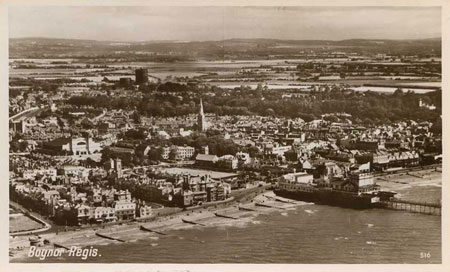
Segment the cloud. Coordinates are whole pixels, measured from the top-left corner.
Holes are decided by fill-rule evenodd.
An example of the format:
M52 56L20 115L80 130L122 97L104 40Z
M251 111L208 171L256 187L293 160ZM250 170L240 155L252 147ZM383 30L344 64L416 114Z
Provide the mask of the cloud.
M12 6L9 11L9 25L10 37L45 37L129 41L156 40L219 40L225 38L268 38L291 39L329 39L334 40L354 38L377 38L400 39L437 37L441 35L441 11L439 7L156 7L146 6L142 7L74 6Z

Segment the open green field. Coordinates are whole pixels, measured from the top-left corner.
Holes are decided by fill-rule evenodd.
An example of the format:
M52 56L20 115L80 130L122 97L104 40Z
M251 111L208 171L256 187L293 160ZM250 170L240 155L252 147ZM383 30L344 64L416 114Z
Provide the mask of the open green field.
M16 214L14 215L9 217L9 221L10 231L11 234L15 232L26 231L28 231L41 228L43 225L26 216L22 214Z

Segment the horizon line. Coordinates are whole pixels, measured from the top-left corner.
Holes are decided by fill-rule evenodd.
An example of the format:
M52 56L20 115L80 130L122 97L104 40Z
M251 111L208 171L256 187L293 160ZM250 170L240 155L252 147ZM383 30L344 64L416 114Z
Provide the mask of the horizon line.
M442 39L442 36L437 37L423 38L398 39L380 38L360 38L338 39L291 39L269 38L232 38L216 40L213 39L209 40L178 40L174 39L170 40L153 40L131 41L105 40L99 40L83 38L60 38L54 37L32 36L25 37L9 37L8 40L29 39L36 39L59 40L64 40L87 41L99 42L122 43L151 43L149 42L160 43L168 42L175 43L183 43L206 42L220 42L234 40L262 40L285 41L331 41L335 42L356 40L367 41L403 41L426 40Z

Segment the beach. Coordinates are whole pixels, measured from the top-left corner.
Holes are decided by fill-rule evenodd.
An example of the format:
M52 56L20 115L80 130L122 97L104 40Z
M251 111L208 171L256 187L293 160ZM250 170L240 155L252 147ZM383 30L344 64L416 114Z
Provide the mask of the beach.
M432 203L439 203L440 199L442 198L441 193L436 193L442 190L433 190L434 194L420 194L420 200L416 192L425 191L435 188L442 188L442 171L438 166L437 168L420 170L411 171L403 173L387 174L389 175L380 176L376 178L376 183L381 186L381 190L386 191L393 191L397 193L396 197L402 199L402 200L421 201Z
M267 213L291 209L298 205L305 205L310 204L305 202L287 200L283 202L276 200L275 195L271 192L263 192L244 204L239 204L234 202L221 205L217 205L191 210L184 211L171 215L160 217L150 222L131 222L107 226L100 226L97 228L81 229L73 231L40 234L40 237L48 243L42 247L48 249L56 247L69 249L73 246L84 248L92 246L136 242L137 240L145 238L157 240L160 235L166 235L167 231L189 229L196 227L235 226L248 224L254 216L263 213ZM19 261L20 259L27 258L28 251L30 246L29 235L10 237L10 243L9 248L14 254L10 258L11 261ZM255 203L260 203L265 206L256 206Z
M150 241L150 245L158 245L157 240L170 237L197 243L206 243L202 236L187 238L179 233L205 228L243 227L256 224L255 218L262 215L279 214L285 216L300 206L314 204L276 197L272 191L265 191L246 199L241 199L242 204L234 201L182 211L165 216L161 216L149 222L130 222L84 229L55 233L44 233L39 236L48 242L41 248L50 249L57 247L69 249L73 247L84 248L99 246L115 245L119 246L144 240ZM411 200L421 198L429 202L435 202L440 196L442 181L440 172L433 170L425 170L408 173L394 174L377 177L377 184L381 185L382 190L395 191L400 199ZM31 261L28 255L30 246L29 235L10 237L10 251L14 255L9 257L11 262ZM306 213L311 214L312 209L306 209Z

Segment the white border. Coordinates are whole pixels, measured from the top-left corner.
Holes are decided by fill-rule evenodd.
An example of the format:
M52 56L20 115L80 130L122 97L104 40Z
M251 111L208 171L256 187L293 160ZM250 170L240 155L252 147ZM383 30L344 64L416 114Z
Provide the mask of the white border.
M183 0L147 0L99 0L95 1L83 0L0 0L0 117L1 123L0 136L0 180L2 187L0 194L1 203L0 214L5 224L0 224L0 271L7 271L209 271L300 271L345 271L362 270L366 272L395 271L450 271L450 259L449 234L450 230L449 213L447 209L449 190L447 183L449 161L446 157L449 153L449 147L446 143L450 130L447 126L449 109L445 106L445 101L450 101L450 95L447 90L449 86L449 54L450 46L449 35L450 13L448 0L363 0L359 1L351 0L341 0L337 1L325 0L282 0L278 1L258 0L231 0L227 1L193 0L189 1ZM7 7L20 5L53 6L205 6L442 6L442 67L443 113L443 172L442 203L444 207L442 214L442 264L436 265L351 265L335 264L313 265L301 264L297 265L285 264L203 264L199 265L189 264L38 264L9 264L8 249L8 235L9 231L8 220L8 151L8 16Z

